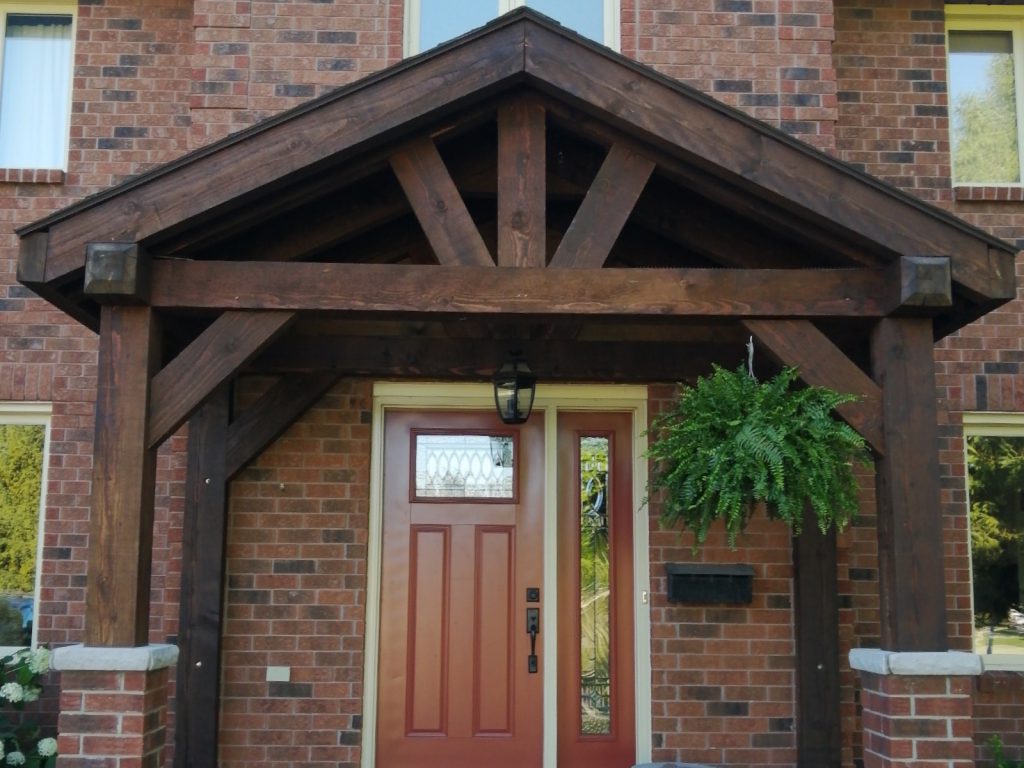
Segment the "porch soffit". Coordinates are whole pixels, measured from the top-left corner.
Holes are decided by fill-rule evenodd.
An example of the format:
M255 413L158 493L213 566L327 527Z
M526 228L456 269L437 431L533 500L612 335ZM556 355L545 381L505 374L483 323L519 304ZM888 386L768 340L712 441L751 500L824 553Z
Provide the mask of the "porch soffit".
M153 304L182 317L183 336L191 339L188 316L233 308L333 312L342 325L358 315L387 323L429 314L431 326L418 332L453 337L523 336L522 321L566 315L561 326L548 323L541 335L575 339L624 335L582 328L580 319L591 314L637 319L696 317L709 328L700 339L715 342L714 321L744 317L812 317L823 327L904 311L908 257L949 256L952 296L927 309L946 333L1014 296L1013 247L685 86L574 35L529 9L521 9L451 43L301 106L23 228L19 280L82 321L95 324L97 299L82 290L88 243L133 242L152 261ZM521 268L512 278L475 273L494 265ZM483 312L491 325L454 327L462 317ZM655 276L627 273L637 266L670 269ZM702 308L693 304L694 287L707 280ZM306 313L302 327L326 326ZM348 300L330 291L349 283ZM400 298L388 292L395 284L408 287ZM434 274L430 265L456 268Z

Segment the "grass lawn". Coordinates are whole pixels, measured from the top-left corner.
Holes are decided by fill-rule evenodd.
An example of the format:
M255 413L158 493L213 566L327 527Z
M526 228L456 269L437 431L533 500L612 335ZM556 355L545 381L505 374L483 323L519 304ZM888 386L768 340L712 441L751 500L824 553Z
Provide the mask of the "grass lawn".
M992 653L1019 653L1024 654L1024 634L1004 628L997 628L993 640ZM987 629L975 630L974 639L974 648L976 653L986 654L988 650L989 633Z

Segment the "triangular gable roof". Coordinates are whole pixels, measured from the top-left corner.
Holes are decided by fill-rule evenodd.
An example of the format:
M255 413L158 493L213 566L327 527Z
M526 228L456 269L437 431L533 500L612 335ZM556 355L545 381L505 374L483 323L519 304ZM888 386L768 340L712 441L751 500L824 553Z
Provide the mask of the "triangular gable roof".
M87 242L153 243L201 227L213 217L244 210L254 201L344 167L390 143L525 85L675 160L681 172L709 188L719 186L735 199L742 197L749 211L764 203L820 230L833 232L856 247L889 261L901 256L950 256L956 308L941 324L947 332L1015 296L1014 248L950 215L695 90L568 31L525 7L447 44L288 111L82 201L17 231L23 240L18 279L74 315L81 312L77 301L63 286L82 272Z

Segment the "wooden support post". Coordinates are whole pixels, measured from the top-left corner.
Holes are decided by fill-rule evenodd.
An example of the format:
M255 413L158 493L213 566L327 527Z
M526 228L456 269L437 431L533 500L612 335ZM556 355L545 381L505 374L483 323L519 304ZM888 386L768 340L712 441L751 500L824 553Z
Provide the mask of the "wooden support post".
M97 392L89 566L86 599L85 641L87 645L126 647L146 645L148 641L148 624L156 451L149 447L147 429L150 381L159 359L155 315L150 307L102 306Z
M224 384L211 396L189 421L188 455L182 550L182 574L179 631L180 656L177 671L177 704L175 762L176 768L215 768L217 755L220 668L228 486L228 475L225 464L230 405L230 385Z
M823 534L812 511L808 510L801 534L793 538L793 548L796 650L797 724L797 768L839 768L841 764L838 595L836 534L833 527Z
M546 185L545 110L538 102L521 98L498 109L498 265L505 267L543 267L546 263Z
M932 320L923 318L882 319L871 334L873 375L881 389L886 454L876 459L881 625L881 647L888 651L948 651L945 588L942 514L940 507L935 374L934 369Z

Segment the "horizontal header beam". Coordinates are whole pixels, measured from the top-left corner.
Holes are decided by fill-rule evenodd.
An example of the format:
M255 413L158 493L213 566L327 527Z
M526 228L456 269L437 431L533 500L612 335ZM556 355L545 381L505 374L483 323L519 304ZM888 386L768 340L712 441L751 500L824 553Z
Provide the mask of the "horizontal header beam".
M151 302L155 308L181 310L286 310L323 312L503 316L718 317L801 317L816 318L885 317L896 309L900 299L888 288L885 271L862 269L808 270L672 269L588 269L467 267L451 268L432 266L300 263L194 262L176 260L154 262Z

